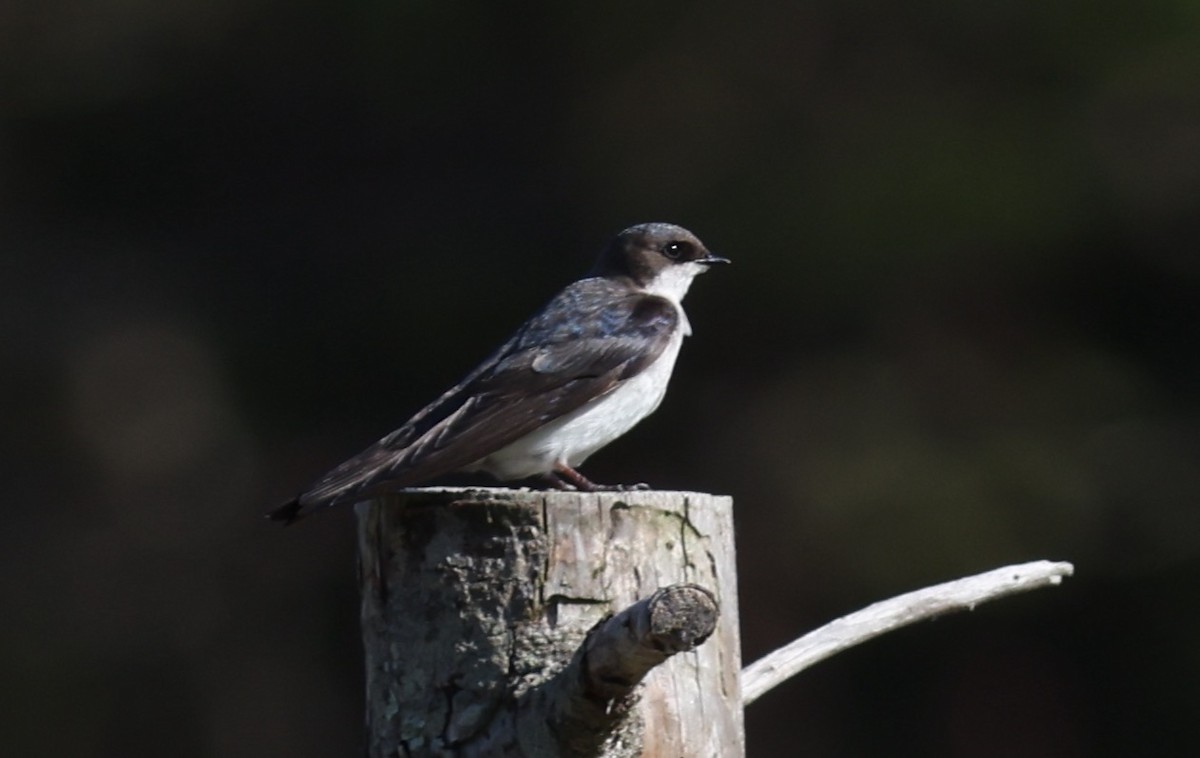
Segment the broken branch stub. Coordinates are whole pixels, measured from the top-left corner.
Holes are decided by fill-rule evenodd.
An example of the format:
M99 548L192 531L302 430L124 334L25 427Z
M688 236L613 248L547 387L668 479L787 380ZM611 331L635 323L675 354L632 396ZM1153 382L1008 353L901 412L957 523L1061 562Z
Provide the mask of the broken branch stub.
M407 491L359 506L363 633L367 660L368 753L373 756L743 755L731 502L728 497L676 492L540 492L500 489L425 489Z

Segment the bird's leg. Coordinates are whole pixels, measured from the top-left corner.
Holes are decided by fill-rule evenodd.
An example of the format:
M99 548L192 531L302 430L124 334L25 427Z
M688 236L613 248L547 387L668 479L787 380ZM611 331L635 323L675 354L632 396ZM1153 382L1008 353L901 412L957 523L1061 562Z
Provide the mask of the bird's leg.
M594 482L566 464L561 462L556 464L554 470L542 476L557 489L591 492L602 491L644 491L652 489L648 483L638 483L630 485L601 485Z
M580 473L563 462L559 462L555 464L553 472L564 482L574 486L574 488L580 491L596 491L603 488L594 483Z
M568 491L574 491L576 488L554 472L546 472L538 477L552 488L557 490Z

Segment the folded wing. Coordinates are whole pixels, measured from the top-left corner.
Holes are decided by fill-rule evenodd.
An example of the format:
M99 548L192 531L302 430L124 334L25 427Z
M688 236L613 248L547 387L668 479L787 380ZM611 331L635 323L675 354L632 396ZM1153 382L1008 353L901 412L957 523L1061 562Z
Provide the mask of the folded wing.
M272 513L271 517L289 522L316 509L364 499L382 491L414 485L467 466L504 447L541 426L609 392L651 365L666 347L681 318L677 308L666 299L632 292L616 298L572 298L570 287L469 376L392 433L327 474L303 495Z

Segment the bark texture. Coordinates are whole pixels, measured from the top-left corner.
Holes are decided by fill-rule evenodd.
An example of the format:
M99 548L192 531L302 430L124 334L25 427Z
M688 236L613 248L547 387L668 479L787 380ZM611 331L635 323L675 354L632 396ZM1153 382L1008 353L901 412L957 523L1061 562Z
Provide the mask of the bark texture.
M741 756L743 748L731 501L727 497L677 492L576 493L497 489L424 489L406 491L359 506L363 633L366 652L368 755L378 756Z

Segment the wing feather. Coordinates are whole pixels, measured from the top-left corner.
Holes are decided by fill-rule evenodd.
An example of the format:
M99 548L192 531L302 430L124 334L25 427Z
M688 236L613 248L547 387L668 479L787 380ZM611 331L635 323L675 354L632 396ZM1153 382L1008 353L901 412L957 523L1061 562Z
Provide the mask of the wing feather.
M458 470L502 448L543 425L608 392L646 368L660 356L681 319L677 306L660 297L621 290L610 296L584 296L575 284L564 291L468 377L414 416L405 425L325 475L293 505L285 517L292 519L318 508L364 499L382 491L409 486Z

